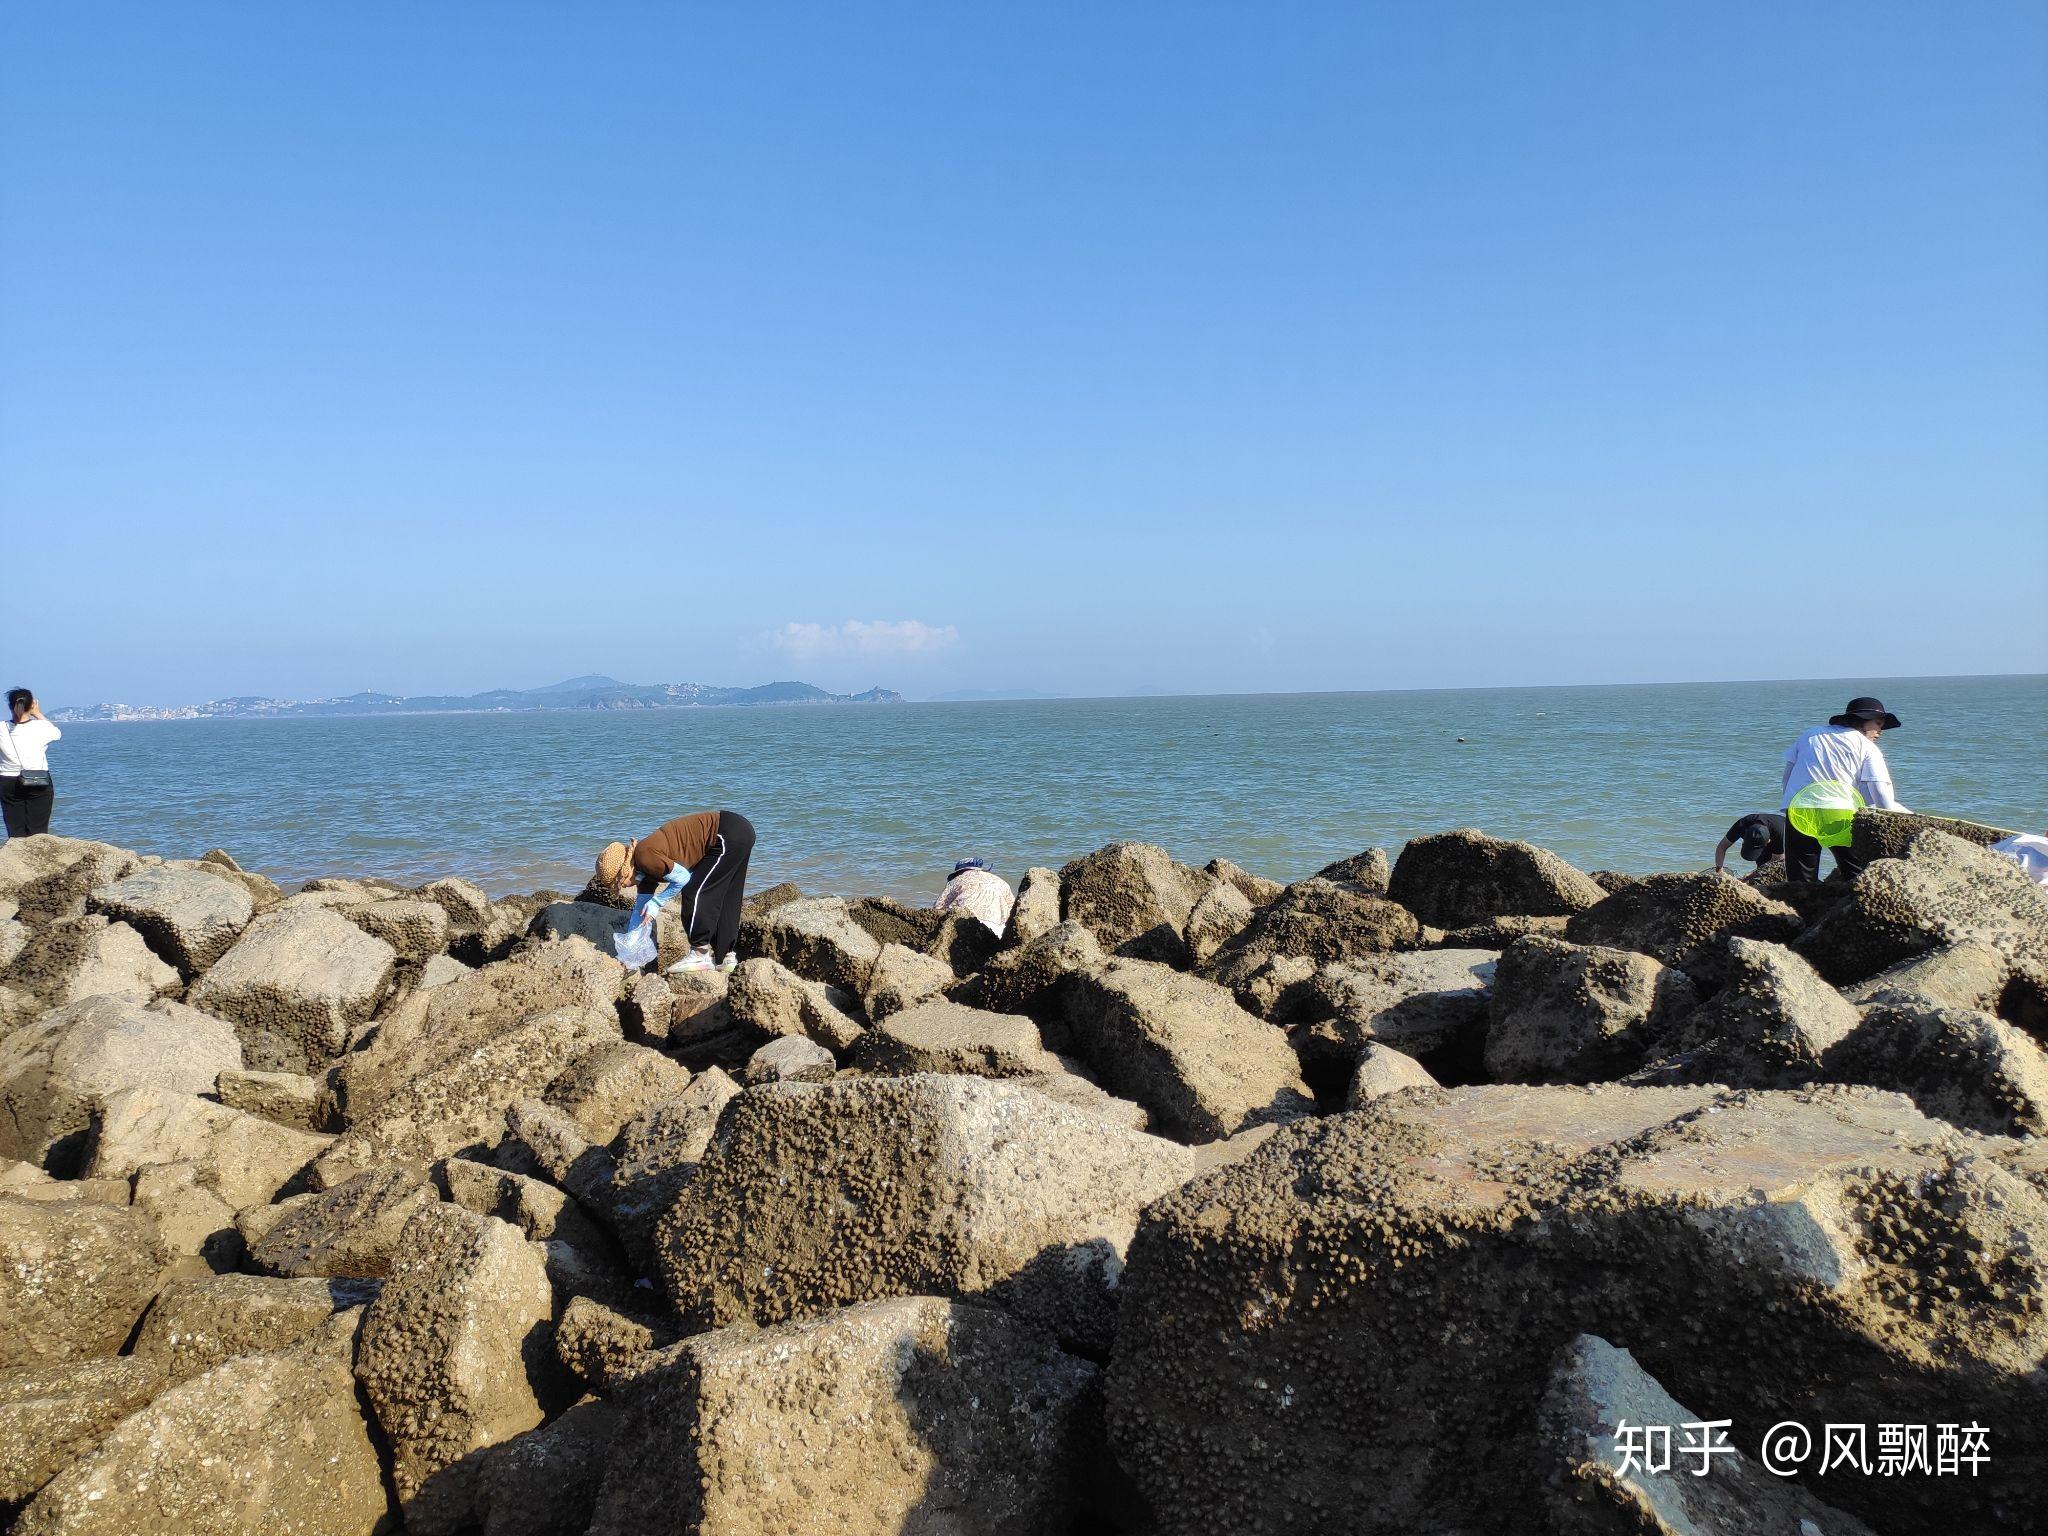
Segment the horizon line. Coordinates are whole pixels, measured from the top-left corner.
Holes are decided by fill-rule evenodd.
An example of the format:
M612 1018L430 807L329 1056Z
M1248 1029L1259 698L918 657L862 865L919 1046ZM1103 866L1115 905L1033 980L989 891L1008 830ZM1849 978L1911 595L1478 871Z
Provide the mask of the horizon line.
M952 698L898 694L902 703L937 705L1021 704L1087 701L1141 701L1157 699L1330 697L1389 694L1542 691L1597 688L1601 689L1711 687L1805 683L1858 683L2017 680L2048 679L2048 671L1901 674L1819 677L1765 677L1631 681L1496 684L1480 683L1308 689L1190 690L1144 688L1099 693L1030 691L1027 697ZM457 714L571 712L634 714L640 711L603 711L539 705L527 708L422 710L409 713L417 716ZM91 705L55 705L55 713L116 705L133 708L194 708L198 705L130 705L123 701L103 700ZM82 725L104 724L191 723L178 721L82 721L69 722ZM486 689L479 692L541 692L553 684L531 689ZM350 696L344 695L283 702L337 702ZM225 698L273 698L277 695L237 694ZM864 691L896 692L879 683ZM304 717L281 715L273 718L351 718L346 716ZM396 699L437 696L390 694ZM1007 690L994 690L958 690L1001 694ZM743 685L738 690L775 684Z

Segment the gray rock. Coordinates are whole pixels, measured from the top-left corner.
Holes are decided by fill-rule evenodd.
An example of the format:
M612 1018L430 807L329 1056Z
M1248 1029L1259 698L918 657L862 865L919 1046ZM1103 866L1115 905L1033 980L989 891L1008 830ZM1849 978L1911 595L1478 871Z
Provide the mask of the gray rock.
M379 1461L349 1368L350 1338L358 1312L341 1314L283 1352L240 1355L161 1395L114 1427L93 1449L50 1480L12 1527L17 1536L131 1536L140 1530L194 1536L370 1536L390 1520Z
M594 1143L609 1142L621 1128L651 1105L688 1089L691 1073L659 1051L620 1040L606 1040L575 1058L545 1089L541 1098L574 1118Z
M142 870L91 891L87 908L135 928L154 951L188 980L211 966L233 944L255 914L250 893L235 880L201 870L161 867Z
M949 995L954 1001L991 1012L1033 1015L1043 1024L1064 1021L1064 985L1070 976L1098 969L1108 958L1091 930L1079 922L1066 921L1002 952L975 976L960 983Z
M1697 1006L1697 996L1685 975L1640 952L1533 936L1517 940L1502 955L1495 971L1484 1057L1487 1073L1498 1081L1593 1082L1611 1078L1641 1066L1649 1053L1668 1043L1676 1024Z
M836 898L806 898L781 904L766 913L750 916L741 924L740 953L747 957L764 957L781 963L800 977L838 987L858 997L864 992L882 946L852 918L844 901Z
M1243 1010L1225 989L1152 962L1116 959L1090 975L1075 976L1067 992L1068 1035L1073 1049L1110 1090L1144 1105L1164 1133L1196 1143L1224 1138L1251 1124L1312 1113L1313 1103L1300 1079L1299 1066L1283 1032Z
M2007 1425L2014 1443L1975 1479L1830 1478L1830 1498L1896 1534L2023 1529L2048 1415L2048 1258L2048 1199L1986 1155L1986 1143L1929 1121L1898 1096L1842 1087L1782 1094L1602 1086L1598 1089L1493 1087L1392 1095L1353 1113L1279 1129L1260 1149L1147 1207L1127 1264L1109 1391L1110 1440L1164 1529L1508 1532L1526 1528L1534 1482L1521 1453L1559 1351L1581 1332L1625 1339L1673 1395L1739 1427L1871 1419Z
M879 1023L891 1015L936 995L954 984L956 978L952 967L944 961L894 943L884 945L875 963L863 1001L866 1014L871 1023Z
M1564 939L1572 919L1564 916L1503 915L1480 923L1449 930L1428 930L1423 941L1426 947L1478 949L1503 951L1521 937L1536 936Z
M1105 951L1161 931L1170 941L1178 941L1203 884L1199 876L1176 863L1164 849L1151 844L1119 842L1108 845L1064 866L1060 872L1062 919L1079 922L1092 931Z
M1709 1081L1747 1087L1794 1087L1827 1076L1822 1062L1832 1048L1859 1026L1858 1012L1792 951L1779 945L1738 938L1729 940L1721 989L1705 1007L1671 1031L1678 1056L1648 1068L1650 1081Z
M1704 996L1721 986L1728 939L1740 938L1787 944L1799 933L1802 921L1794 908L1766 897L1731 874L1712 872L1654 875L1609 896L1572 919L1566 933L1572 943L1635 950L1685 972Z
M526 931L533 938L549 941L580 938L605 955L615 956L617 938L623 933L631 910L585 901L551 903L541 908L528 923Z
M214 1092L222 1104L289 1127L305 1130L327 1129L321 1109L321 1080L301 1074L225 1069L218 1074Z
M1498 954L1494 951L1440 949L1368 956L1322 966L1309 981L1283 994L1275 1003L1273 1018L1292 1027L1296 1051L1311 1071L1349 1070L1363 1046L1376 1041L1415 1058L1474 1047L1483 1033Z
M397 958L394 949L333 912L322 908L280 909L253 922L232 947L197 982L189 995L193 1005L234 1023L243 1042L246 1065L261 1070L317 1071L343 1052L389 991Z
M373 902L340 908L341 914L367 933L389 944L403 961L420 961L445 953L451 939L452 925L446 908L434 901L409 897L390 897Z
M548 1330L553 1298L541 1255L508 1224L442 1203L423 1210L408 1223L397 1266L365 1317L356 1363L356 1375L392 1448L392 1479L403 1506L407 1530L426 1536L459 1529L471 1516L478 1459L470 1454L539 1425L545 1415L533 1381L552 1365Z
M1391 1046L1368 1041L1360 1051L1350 1082L1346 1103L1346 1108L1357 1109L1379 1098L1409 1089L1424 1089L1438 1087L1436 1079L1414 1058Z
M8 973L12 982L47 1007L59 1007L94 996L113 996L143 1002L175 992L180 984L177 971L156 957L136 929L94 914L55 918L32 932L14 959Z
M1702 1422L1701 1416L1678 1403L1623 1350L1593 1335L1581 1335L1563 1348L1538 1413L1537 1439L1550 1474L1543 1482L1553 1529L1561 1536L1716 1536L1779 1531L1787 1536L1873 1536L1865 1524L1815 1499L1795 1482L1765 1473L1728 1437L1729 1454L1708 1455L1704 1475L1695 1475L1702 1457L1686 1453L1688 1425ZM1663 1426L1671 1430L1672 1452L1667 1470L1646 1472L1642 1427ZM1695 1431L1691 1443L1705 1443L1705 1434Z
M287 1279L227 1274L172 1279L159 1293L138 1331L133 1346L134 1357L153 1363L166 1386L190 1380L241 1354L280 1352L307 1337L340 1312L366 1304L378 1291L374 1283L316 1278Z
M213 1188L210 1170L189 1161L150 1165L136 1172L132 1185L132 1206L152 1221L163 1244L179 1259L196 1259L214 1272L226 1272L239 1266L245 1246L236 1225L234 1208Z
M848 915L881 946L897 945L923 951L937 933L943 914L930 909L912 907L890 897L866 897L847 903Z
M923 1072L964 1073L999 1078L1063 1072L1061 1061L1043 1048L1037 1026L1026 1016L988 1012L936 998L891 1016L863 1035L853 1054L852 1064L869 1073L899 1075Z
M724 972L688 972L667 978L672 994L670 1028L665 1047L684 1054L694 1064L729 1058L742 1060L759 1041L758 1033L734 1020L726 1001L730 986Z
M442 1042L432 1035L423 1041L418 1070L387 1090L373 1108L360 1108L352 1095L348 1129L322 1155L310 1174L316 1188L329 1188L381 1162L402 1162L423 1169L442 1158L490 1145L501 1133L507 1108L522 1098L537 1096L572 1063L592 1048L619 1040L617 1020L611 1012L572 1006L525 1018L491 1039L450 1058L437 1048Z
M1225 943L1237 937L1254 919L1255 905L1236 884L1219 880L1194 905L1187 920L1185 938L1187 958L1195 966L1205 965Z
M1416 920L1402 905L1316 876L1288 887L1279 899L1258 911L1251 922L1234 938L1219 948L1204 974L1237 992L1269 961L1281 956L1305 958L1317 964L1356 959L1383 952L1414 947L1421 936Z
M577 940L541 945L470 972L445 985L414 994L380 1021L375 1034L341 1061L332 1088L336 1113L348 1120L377 1113L404 1082L463 1061L470 1053L493 1044L509 1029L533 1017L568 1008L612 1015L625 977L616 960Z
M67 1172L82 1157L93 1110L108 1094L147 1085L190 1094L210 1093L220 1072L241 1066L241 1049L231 1026L181 1005L102 994L62 1006L0 1039L0 1154L42 1164L53 1157Z
M84 914L87 897L94 887L122 879L144 864L137 854L108 844L43 833L34 837L10 838L0 843L0 899L12 903L18 916L33 926Z
M1032 867L1026 871L1019 883L1014 904L1004 934L1004 947L1011 948L1028 943L1059 924L1061 920L1061 890L1059 872L1041 867Z
M621 1018L628 1038L659 1047L667 1042L674 1015L674 997L667 978L658 973L648 972L629 978L621 1005ZM719 977L718 997L723 998L724 980L722 973L711 972Z
M1899 998L1916 997L1931 1005L1996 1011L2014 974L2014 964L1988 945L1961 941L1917 954L1843 990L1851 1003L1864 1004L1892 995Z
M93 1178L127 1178L154 1164L189 1162L201 1171L203 1181L232 1211L268 1203L332 1143L333 1137L298 1131L192 1095L146 1086L113 1094L104 1101L89 1147L84 1173Z
M1303 1005L1310 987L1321 969L1317 961L1306 956L1279 954L1264 958L1248 957L1247 962L1220 973L1212 967L1211 975L1229 975L1229 988L1243 1009L1275 1023L1283 1023Z
M837 1070L836 1061L829 1050L801 1036L786 1036L772 1040L758 1049L749 1060L743 1081L750 1086L779 1082L826 1082L833 1078Z
M1865 864L1878 859L1906 857L1918 837L1927 831L1939 832L1981 849L2015 834L2015 829L2001 829L1978 823L1909 812L1867 809L1856 812L1852 837L1852 853Z
M945 913L926 948L926 953L943 963L955 977L963 978L977 972L996 955L1001 945L1001 936L966 909L957 909Z
M1232 886L1255 908L1276 900L1284 892L1285 884L1249 872L1228 859L1218 857L1204 867L1203 873L1212 880ZM1324 877L1334 879L1344 878L1324 870ZM1380 852L1379 857L1384 865L1385 856ZM1384 891L1383 877L1378 888ZM1340 868L1334 864L1331 869Z
M1317 872L1318 878L1352 886L1367 894L1387 895L1392 875L1392 861L1384 848L1372 847L1329 865Z
M1969 1130L2005 1135L2048 1136L2048 1053L2031 1037L1987 1013L1968 1009L1935 1007L1912 999L1873 1004L1830 1048L1823 1073L1833 1081L1868 1084L1905 1093L1927 1115Z
M655 1224L677 1201L694 1176L725 1107L739 1094L739 1084L715 1066L698 1075L684 1093L653 1106L621 1130L607 1154L612 1162L602 1213L609 1220L638 1272L650 1274L655 1266Z
M508 1440L485 1454L477 1479L476 1505L483 1536L559 1536L586 1532L594 1510L601 1480L620 1433L620 1412L612 1403L588 1397L545 1426Z
M596 1261L609 1255L612 1247L603 1230L578 1201L552 1183L466 1159L452 1157L435 1166L435 1181L448 1199L474 1213L508 1222L532 1242L565 1244Z
M0 1375L116 1353L123 1345L154 1292L168 1254L146 1216L83 1201L42 1201L0 1192Z
M1567 915L1596 906L1607 894L1591 878L1548 851L1523 842L1498 839L1469 828L1413 839L1404 846L1387 885L1387 894L1429 925L1451 930L1505 915Z
M695 1327L778 1322L869 1299L916 1294L983 1296L1066 1337L1102 1347L1111 1333L1114 1286L1139 1208L1190 1175L1193 1156L1169 1141L1115 1128L1107 1120L1015 1085L966 1076L922 1075L750 1089L729 1105L692 1181L659 1229L660 1280L671 1306Z
M437 954L429 956L421 967L415 985L415 991L424 991L460 980L471 972L473 968L451 955Z
M582 1296L572 1297L565 1305L555 1330L556 1359L570 1375L606 1396L614 1394L634 1378L666 1362L664 1353L675 1340L674 1327L658 1318L632 1315Z
M1015 1085L1028 1088L1064 1104L1104 1118L1117 1125L1133 1131L1148 1131L1151 1127L1151 1116L1144 1106L1131 1100L1115 1097L1077 1070L1070 1068L1059 1071L1032 1074L1005 1080Z
M490 921L492 904L487 894L479 887L469 881L453 877L443 877L418 888L414 894L421 899L431 901L442 907L452 923L465 928L480 928Z
M729 980L725 1006L734 1022L753 1031L758 1042L781 1036L803 1036L836 1052L847 1050L860 1037L861 1025L851 1014L852 999L821 982L808 979L775 960L757 957L742 961Z
M298 1278L380 1278L391 1274L404 1231L414 1214L439 1202L439 1193L424 1175L409 1167L389 1165L362 1173L325 1191L290 1198L277 1215L267 1216L259 1235L249 1236L249 1262L271 1276Z
M1847 896L1794 944L1824 977L1838 986L1857 982L1911 957L1951 943L1978 943L2011 960L2048 955L2048 897L2013 863L1938 831L1915 832L1899 857L1877 860L1852 882Z
M25 1503L54 1475L89 1450L123 1418L149 1401L167 1382L162 1360L126 1356L73 1361L0 1375L0 1508Z
M932 1298L877 1300L767 1330L726 1329L681 1344L672 1363L637 1380L626 1395L625 1418L589 1531L595 1536L640 1536L650 1510L662 1510L677 1528L756 1536L816 1528L822 1510L835 1531L870 1536L939 1529L970 1536L1033 1536L1070 1527L1090 1442L1095 1366L1058 1351L1048 1338L993 1310Z

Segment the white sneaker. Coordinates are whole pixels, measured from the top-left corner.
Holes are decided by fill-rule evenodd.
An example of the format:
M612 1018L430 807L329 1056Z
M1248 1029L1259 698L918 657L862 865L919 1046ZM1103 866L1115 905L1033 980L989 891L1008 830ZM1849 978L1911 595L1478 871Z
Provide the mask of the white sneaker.
M739 961L735 953L729 951L718 963L717 967L723 974L731 975L737 968Z
M668 968L668 974L709 971L716 968L717 964L709 948L694 949L681 960Z

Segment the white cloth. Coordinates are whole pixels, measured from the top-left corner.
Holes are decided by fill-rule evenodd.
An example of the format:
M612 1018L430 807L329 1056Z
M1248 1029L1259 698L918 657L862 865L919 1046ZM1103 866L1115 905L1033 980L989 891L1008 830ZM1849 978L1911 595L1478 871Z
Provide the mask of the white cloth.
M952 877L935 904L935 910L944 912L963 907L999 937L1003 933L1016 899L1008 883L989 870L967 869Z
M1824 726L1806 732L1785 752L1782 808L1788 808L1794 795L1811 783L1834 782L1853 785L1868 807L1897 811L1907 810L1896 798L1888 766L1878 744L1859 731L1848 727Z
M25 769L48 771L47 746L61 737L61 731L54 725L43 719L30 719L19 723L0 721L0 776L16 777Z
M2021 834L1993 843L1989 850L2016 861L2030 879L2040 886L2048 887L2048 836L2041 836Z

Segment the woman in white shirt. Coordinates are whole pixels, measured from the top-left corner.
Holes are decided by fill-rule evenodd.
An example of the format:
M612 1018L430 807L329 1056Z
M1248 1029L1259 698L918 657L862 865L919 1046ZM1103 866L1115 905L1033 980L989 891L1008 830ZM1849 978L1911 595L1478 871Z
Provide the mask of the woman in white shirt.
M1833 783L1851 787L1867 807L1904 812L1906 808L1897 800L1888 765L1878 742L1884 731L1900 729L1901 721L1872 696L1853 698L1842 713L1830 718L1829 725L1805 732L1784 754L1783 809L1789 811L1796 793L1813 783ZM1787 879L1794 882L1818 882L1821 844L1788 824L1786 834ZM1865 867L1847 844L1834 849L1837 870L1851 880Z
M11 719L0 727L0 809L9 838L48 832L55 792L47 760L48 745L62 737L58 728L45 719L31 690L16 687L6 695Z

